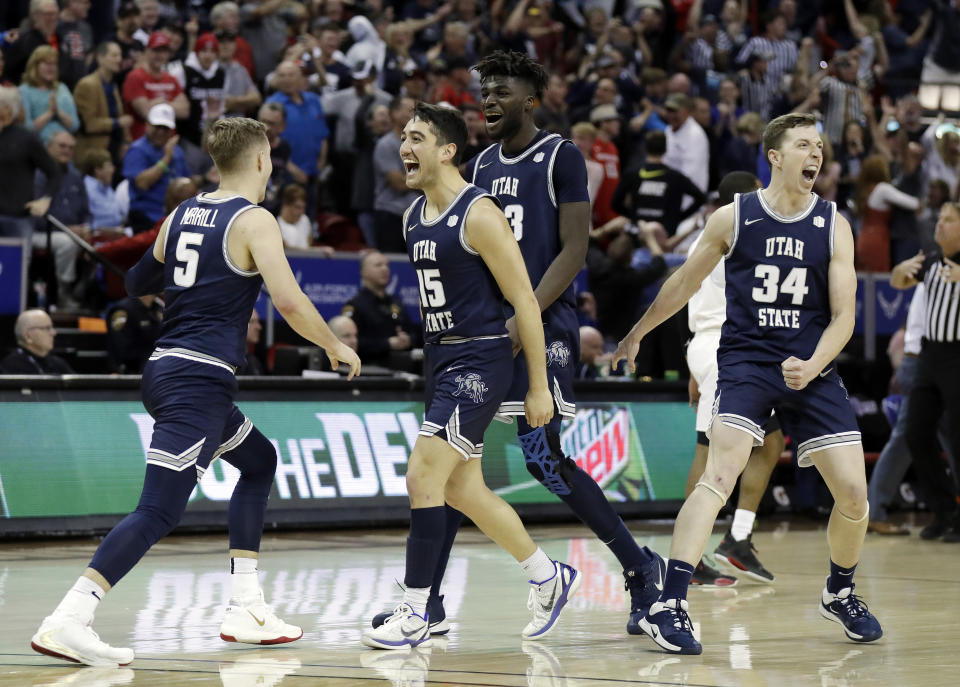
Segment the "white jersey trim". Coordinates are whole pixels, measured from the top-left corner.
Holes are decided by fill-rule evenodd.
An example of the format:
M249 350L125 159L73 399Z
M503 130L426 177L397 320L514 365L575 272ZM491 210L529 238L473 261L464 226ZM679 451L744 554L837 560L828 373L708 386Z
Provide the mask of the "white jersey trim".
M757 196L763 210L774 220L784 223L794 223L803 220L812 212L816 205L819 197L815 193L811 193L811 198L808 207L797 215L790 217L786 217L778 213L768 204L764 198L762 189L757 192Z
M440 221L444 219L449 212L470 188L477 188L471 183L467 183L447 206L443 210L437 217L432 220L427 220L424 215L426 204L426 199L420 209L420 221L425 226L431 227L437 225Z
M439 344L448 345L465 343L470 342L486 340L494 340L508 337L508 334L502 334L498 335L490 335L471 337L449 337L443 338L438 342Z
M483 198L490 198L499 206L498 202L494 196L484 193L483 195L479 195L469 202L460 223L459 232L459 241L464 251L471 255L477 256L480 254L469 243L465 234L466 225L470 210L477 201Z
M837 210L835 201L830 201L831 215L830 219L829 242L829 253L832 259L834 254L835 240L835 234L836 218Z
M479 153L476 157L473 169L471 182L475 184L480 163L486 154L488 152L500 144L494 143Z
M229 254L228 247L228 237L236 219L242 214L249 210L260 206L250 204L238 210L230 219L224 231L222 242L222 252L224 260L229 269L240 276L249 277L253 277L259 275L259 271L255 269L253 270L244 270L235 264Z
M416 204L425 196L418 196L406 209L403 214L403 234L405 242L409 229L409 224L411 217L411 212Z
M797 447L799 467L809 467L814 465L814 460L811 456L815 453L828 449L840 446L857 445L861 443L861 434L858 430L826 435L815 437L803 442Z
M558 206L553 179L553 174L556 158L559 150L563 143L563 140L557 145L555 146L550 158L548 166L547 184L548 188L548 194L552 204L556 209Z
M561 138L559 134L550 134L517 156L510 159L503 154L502 144L498 150L498 156L501 163L509 165L519 163L536 150L549 141Z
M735 193L733 202L734 210L733 232L730 246L724 256L725 259L730 257L732 255L738 240L740 228L740 193Z
M177 357L183 359L217 366L227 370L233 374L236 374L236 368L232 365L218 358L199 352L177 347L168 349L160 348L156 348L150 356L149 361L155 361L165 357Z

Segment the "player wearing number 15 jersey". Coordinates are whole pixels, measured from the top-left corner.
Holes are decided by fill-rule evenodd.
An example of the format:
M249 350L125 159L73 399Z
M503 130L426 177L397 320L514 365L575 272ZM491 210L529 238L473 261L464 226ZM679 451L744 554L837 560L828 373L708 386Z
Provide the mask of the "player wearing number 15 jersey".
M95 610L103 596L132 569L149 548L176 526L199 479L214 459L220 458L238 468L240 476L230 500L229 517L231 600L219 632L222 640L257 644L275 644L299 640L303 630L280 620L265 603L257 575L257 561L265 511L276 468L276 450L234 404L236 366L242 363L247 324L261 285L265 282L278 310L297 332L326 350L335 368L338 360L349 364L351 376L360 370L357 354L337 340L297 284L284 255L280 232L275 218L259 206L272 171L269 143L262 124L242 117L216 121L209 129L208 148L222 178L219 190L185 201L164 221L153 248L126 274L126 287L131 296L165 292L166 314L159 343L144 369L141 388L144 405L154 420L142 494L137 508L105 536L88 567L33 637L32 646L38 652L73 662L114 667L132 662L133 650L113 647L99 639L91 627Z
M639 633L639 620L657 594L654 585L660 578L661 558L645 547L639 547L595 480L564 454L560 444L560 416L574 416L573 390L574 367L579 359L579 332L572 282L583 266L587 245L590 210L584 159L573 143L536 128L532 112L547 80L543 67L523 53L497 51L482 59L476 67L481 76L481 91L487 131L495 143L466 164L466 175L474 184L497 199L518 243L541 312L549 387L557 413L545 427L533 427L523 419L524 401L531 378L524 355L517 355L504 375L511 380L498 412L516 418L519 443L529 472L550 491L564 501L612 551L622 565L631 600L630 632ZM448 508L445 540L433 576L430 606L434 633L444 632L444 611L438 592L461 516L454 508ZM513 316L507 323L516 348L518 344ZM386 618L382 613L372 620L375 626ZM507 303L508 317L513 312Z
M418 276L425 331L424 364L426 384L425 417L407 467L406 482L411 508L411 526L407 544L403 602L361 637L365 645L383 650L429 645L432 634L444 629L430 601L434 573L447 531L446 502L454 505L472 519L480 529L518 561L531 584L529 608L535 613L521 635L526 639L539 639L551 631L580 581L580 574L568 565L552 560L532 541L510 506L486 487L480 465L483 435L509 387L513 348L505 326L502 302L505 297L516 309L517 327L530 372L524 408L528 422L538 428L555 414L547 382L544 343L537 302L523 267L522 257L503 214L489 195L464 180L456 167L467 139L466 126L458 110L420 102L403 130L400 150L408 186L425 192L405 212L403 224L408 253Z
M613 360L626 359L632 367L641 337L682 307L722 258L726 260L726 314L718 355L719 373L706 469L677 517L663 591L640 625L660 647L672 653L699 654L703 649L693 633L686 596L693 569L701 557L718 512L748 460L752 447L764 441L761 426L775 409L785 432L797 443L800 466L816 465L836 500L828 527L830 573L818 603L820 615L843 626L845 634L854 641L867 642L881 638L882 628L854 591L853 574L858 562L868 521L867 488L858 426L834 361L849 339L854 327L856 282L852 231L834 205L811 192L823 159L823 145L813 115L788 114L769 122L763 137L764 152L771 167L771 185L757 192L741 195L711 215L698 246L684 265L665 283L653 305L620 344Z

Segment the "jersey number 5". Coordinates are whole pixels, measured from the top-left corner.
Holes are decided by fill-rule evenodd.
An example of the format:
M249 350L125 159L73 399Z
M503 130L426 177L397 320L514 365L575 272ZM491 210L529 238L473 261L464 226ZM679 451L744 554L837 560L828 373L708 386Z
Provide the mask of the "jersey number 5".
M524 209L522 205L518 204L510 204L505 207L503 211L505 216L509 223L513 231L515 238L518 242L523 238L523 229Z
M780 280L780 270L778 266L760 264L755 267L755 278L762 280L761 286L753 288L752 295L754 300L761 303L772 303L776 301L779 293L792 295L792 305L801 305L804 297L810 290L806 285L807 267L793 267L781 285Z
M431 307L441 307L445 305L445 293L438 269L425 269L416 271L419 284L421 302L424 306Z
M204 235L196 232L180 232L176 248L176 259L178 263L173 272L174 283L178 286L188 288L195 284L200 252L191 246L199 247L202 243Z

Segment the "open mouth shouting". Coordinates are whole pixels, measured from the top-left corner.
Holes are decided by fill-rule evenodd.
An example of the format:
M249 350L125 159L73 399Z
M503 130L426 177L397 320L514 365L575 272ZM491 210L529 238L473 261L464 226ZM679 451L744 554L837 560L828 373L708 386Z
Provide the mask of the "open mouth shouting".
M403 162L407 179L414 177L419 170L420 166L416 160L405 158Z
M802 173L802 178L808 183L813 184L819 171L819 165L815 164L811 164L803 168Z

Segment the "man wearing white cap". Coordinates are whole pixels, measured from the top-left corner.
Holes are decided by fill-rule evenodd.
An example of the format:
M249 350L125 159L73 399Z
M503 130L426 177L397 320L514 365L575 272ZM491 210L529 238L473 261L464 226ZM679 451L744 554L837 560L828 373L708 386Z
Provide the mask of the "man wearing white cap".
M175 133L176 120L173 106L167 103L160 103L152 106L148 113L144 136L133 142L123 161L123 175L130 182L130 204L129 221L135 232L148 230L164 216L164 199L168 185L173 178L189 175L183 152L177 144L179 138Z

